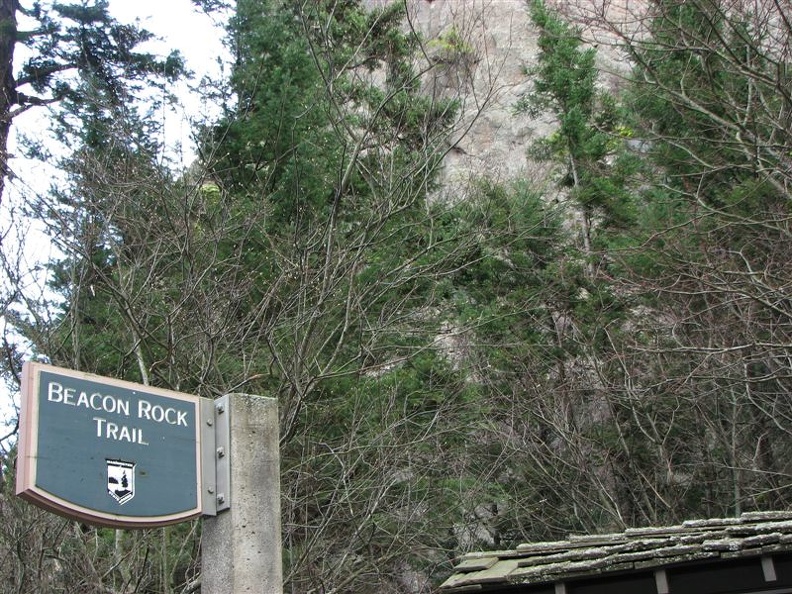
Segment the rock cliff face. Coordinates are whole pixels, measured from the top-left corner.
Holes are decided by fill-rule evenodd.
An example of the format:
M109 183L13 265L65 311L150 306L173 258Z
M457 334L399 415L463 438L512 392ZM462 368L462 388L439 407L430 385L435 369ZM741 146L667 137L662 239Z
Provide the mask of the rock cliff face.
M435 64L427 91L441 97L458 97L463 107L463 124L456 138L449 139L451 147L445 162L445 190L462 192L471 178L485 173L490 179L505 180L520 177L537 180L546 178L547 165L532 162L526 153L533 140L551 133L553 128L553 117L533 118L525 114L515 114L514 107L520 96L529 91L531 86L526 70L535 64L538 56L537 31L529 17L527 0L406 0L410 25L416 29L425 41L425 48L429 57ZM604 70L618 69L618 56L603 46L599 58ZM394 0L368 0L369 6L379 6ZM603 84L613 85L613 80L603 76Z
M507 179L531 174L531 166L525 153L532 139L549 132L549 121L534 120L527 116L514 114L515 103L531 86L524 70L534 63L537 54L536 31L530 21L525 0L408 0L410 20L426 41L427 52L437 63L430 92L442 96L459 96L463 110L463 124L457 137L450 139L452 145L445 162L445 187L463 189L470 177L483 174L495 179Z

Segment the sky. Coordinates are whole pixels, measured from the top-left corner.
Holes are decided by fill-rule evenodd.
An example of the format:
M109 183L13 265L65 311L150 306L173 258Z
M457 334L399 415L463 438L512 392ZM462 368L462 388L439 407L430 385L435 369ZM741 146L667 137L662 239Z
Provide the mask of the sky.
M121 22L138 22L141 27L150 31L161 39L145 50L166 55L171 49L178 49L186 60L188 69L194 72L197 80L206 75L217 77L221 71L217 59L226 56L223 40L223 23L218 15L209 16L195 9L191 0L110 0L110 13ZM211 107L202 103L195 93L190 93L184 83L179 92L181 107L166 120L166 142L175 143L182 142L186 149L189 145L190 119L211 112ZM185 150L183 160L190 161L193 154L191 150Z

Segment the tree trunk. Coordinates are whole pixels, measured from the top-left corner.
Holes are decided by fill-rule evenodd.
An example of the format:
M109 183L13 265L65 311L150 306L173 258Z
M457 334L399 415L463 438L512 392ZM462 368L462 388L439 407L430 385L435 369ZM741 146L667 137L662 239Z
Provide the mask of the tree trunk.
M19 6L18 0L0 0L0 65L2 80L0 88L0 200L2 200L4 189L4 184L9 171L8 164L8 140L12 117L12 108L17 99L16 86L13 69L14 51L17 39L17 24L16 13Z

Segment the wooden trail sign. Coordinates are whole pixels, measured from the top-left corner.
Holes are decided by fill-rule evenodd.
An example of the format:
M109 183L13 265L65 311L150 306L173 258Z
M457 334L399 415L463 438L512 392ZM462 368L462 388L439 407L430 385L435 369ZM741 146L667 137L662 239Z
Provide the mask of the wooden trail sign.
M20 443L17 464L17 494L49 510L89 523L122 528L159 526L179 522L204 514L215 515L214 496L214 401L195 396L92 375L37 363L26 363L23 370ZM211 453L202 457L202 448Z

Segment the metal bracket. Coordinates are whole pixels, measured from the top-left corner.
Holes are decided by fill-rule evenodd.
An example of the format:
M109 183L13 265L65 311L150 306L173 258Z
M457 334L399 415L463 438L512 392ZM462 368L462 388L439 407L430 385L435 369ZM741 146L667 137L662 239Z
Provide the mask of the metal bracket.
M216 477L216 508L218 512L230 509L231 465L230 418L231 414L230 399L227 394L215 400L215 455Z
M218 512L230 509L230 484L231 480L230 467L230 400L227 395L215 400L206 399L201 402L202 433L201 437L202 495L202 513L206 516L215 516Z

